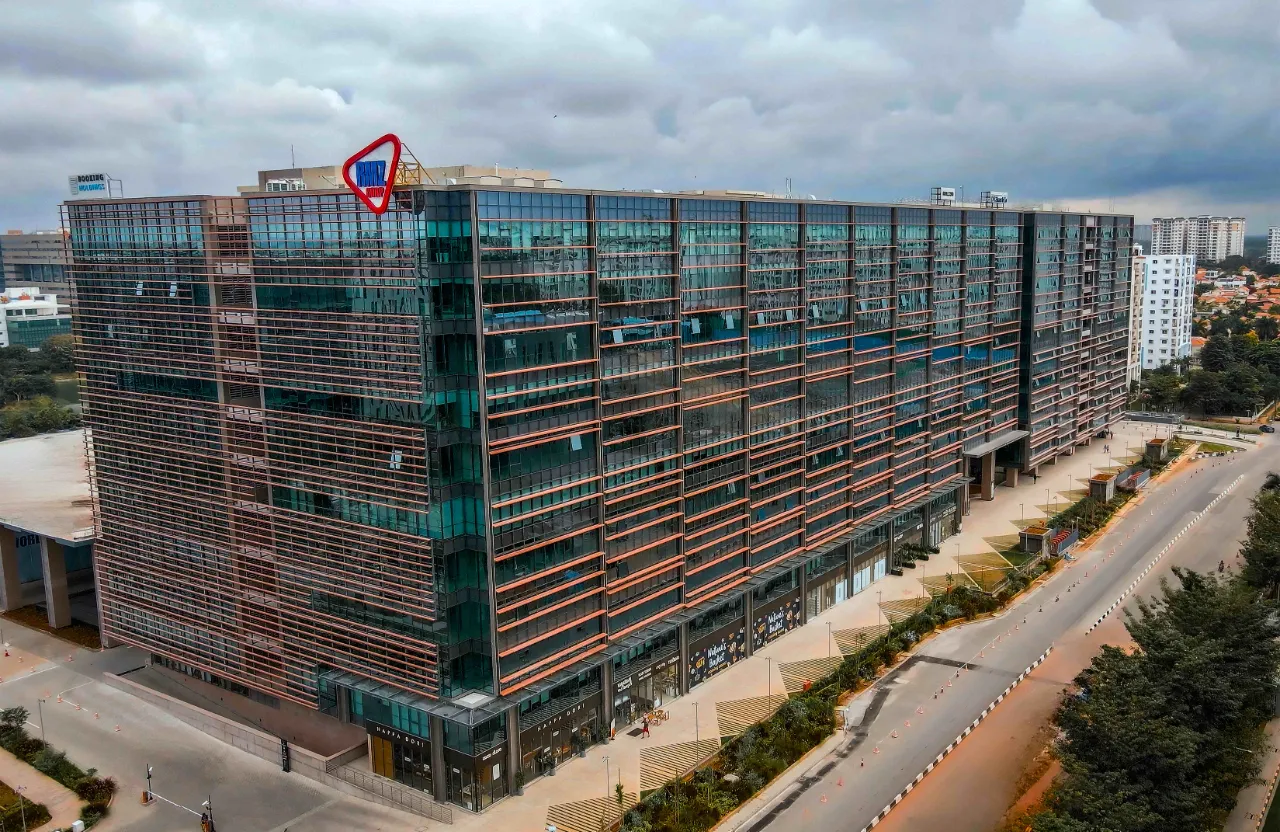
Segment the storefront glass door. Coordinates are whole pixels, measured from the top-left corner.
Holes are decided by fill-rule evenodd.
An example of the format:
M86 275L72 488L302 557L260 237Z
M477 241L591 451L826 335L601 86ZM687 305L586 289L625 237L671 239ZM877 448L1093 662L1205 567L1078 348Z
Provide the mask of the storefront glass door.
M870 585L872 577L872 564L867 564L854 573L853 584L853 593L857 594L863 591Z

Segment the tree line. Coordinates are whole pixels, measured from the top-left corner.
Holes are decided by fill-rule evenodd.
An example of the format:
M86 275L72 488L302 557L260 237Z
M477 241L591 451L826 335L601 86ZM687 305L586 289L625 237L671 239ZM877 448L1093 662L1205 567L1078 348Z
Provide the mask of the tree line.
M71 335L60 335L49 338L37 353L20 346L0 347L0 439L28 436L75 427L80 424L80 415L55 401L55 374L74 372L74 341Z
M1241 334L1216 334L1209 337L1200 353L1200 369L1188 369L1188 362L1182 361L1143 373L1138 398L1139 408L1155 411L1182 411L1210 416L1248 416L1254 414L1267 403L1280 397L1280 340L1261 340L1254 331Z
M1126 626L1135 646L1129 650L1107 645L1079 676L1054 717L1061 734L1056 749L1063 771L1046 798L1044 809L1029 819L1033 832L1159 832L1221 829L1236 802L1239 791L1257 777L1268 741L1264 725L1275 715L1276 677L1280 669L1280 627L1275 618L1275 600L1280 583L1280 478L1273 476L1254 502L1246 539L1240 551L1245 566L1238 575L1219 576L1175 569L1173 581L1164 582L1158 597L1139 604L1137 613L1127 613Z

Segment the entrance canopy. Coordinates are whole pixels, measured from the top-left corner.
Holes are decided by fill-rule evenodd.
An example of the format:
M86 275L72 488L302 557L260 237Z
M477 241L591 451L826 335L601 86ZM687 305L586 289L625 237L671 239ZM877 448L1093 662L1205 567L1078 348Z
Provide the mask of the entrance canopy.
M996 438L971 447L964 448L963 454L968 457L980 457L1028 436L1030 431L1022 430L1011 430Z

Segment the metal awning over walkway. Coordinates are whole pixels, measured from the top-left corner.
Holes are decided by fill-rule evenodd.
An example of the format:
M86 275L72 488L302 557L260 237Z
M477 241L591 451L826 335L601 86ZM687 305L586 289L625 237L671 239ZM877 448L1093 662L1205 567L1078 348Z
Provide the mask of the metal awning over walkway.
M1011 430L996 438L964 449L963 454L968 457L980 457L1030 435L1028 430Z

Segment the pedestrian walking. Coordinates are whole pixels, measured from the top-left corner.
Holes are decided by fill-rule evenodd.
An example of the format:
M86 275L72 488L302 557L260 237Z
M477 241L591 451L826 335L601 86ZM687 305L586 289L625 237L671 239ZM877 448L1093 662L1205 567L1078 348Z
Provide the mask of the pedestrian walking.
M642 721L642 738L648 738L650 735L649 720L646 714Z

